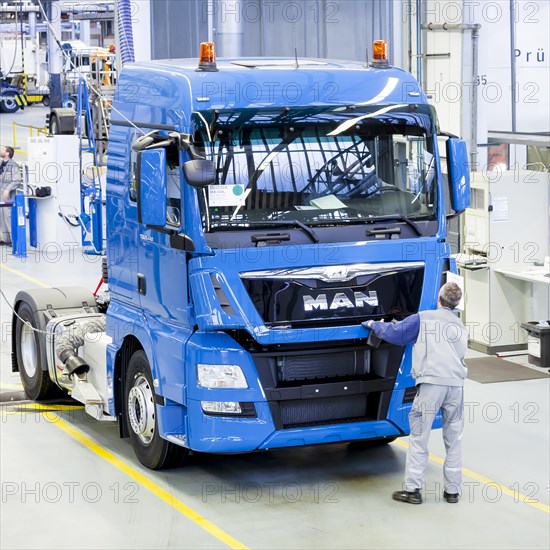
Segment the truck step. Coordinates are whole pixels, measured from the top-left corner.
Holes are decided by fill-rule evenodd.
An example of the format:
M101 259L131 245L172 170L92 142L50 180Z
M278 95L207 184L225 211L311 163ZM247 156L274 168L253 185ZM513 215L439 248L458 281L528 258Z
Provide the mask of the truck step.
M79 377L75 377L75 385L71 393L72 398L84 404L85 408L85 412L97 420L102 421L116 421L117 418L104 413L104 403L94 386L85 380Z

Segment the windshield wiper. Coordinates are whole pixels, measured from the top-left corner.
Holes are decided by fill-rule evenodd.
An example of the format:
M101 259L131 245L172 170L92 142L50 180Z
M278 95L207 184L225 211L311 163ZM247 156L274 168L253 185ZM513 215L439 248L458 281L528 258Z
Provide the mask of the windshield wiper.
M422 233L417 224L405 215L396 214L396 215L373 216L366 219L367 223L372 223L380 221L384 221L397 220L405 222L408 225L415 231L418 236L422 236Z
M259 227L261 226L266 227L275 226L292 227L296 227L302 230L310 237L313 242L318 243L319 239L317 235L314 230L302 222L298 220L265 220L263 221L244 221L234 222L229 225L240 226L254 226ZM218 227L217 229L222 229L222 227Z

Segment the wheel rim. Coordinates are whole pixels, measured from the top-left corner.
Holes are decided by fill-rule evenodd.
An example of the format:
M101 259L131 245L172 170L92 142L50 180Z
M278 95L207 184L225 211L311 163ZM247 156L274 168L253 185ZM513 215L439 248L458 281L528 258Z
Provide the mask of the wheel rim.
M135 379L128 396L128 414L130 425L133 431L145 445L149 445L153 438L155 429L155 415L154 396L150 385L147 379L141 373Z
M4 99L3 102L6 109L11 110L17 107L17 105L15 101L15 98L10 97Z
M26 323L24 323L21 335L21 354L24 370L30 378L34 377L36 373L37 357L37 352L36 341L33 329Z

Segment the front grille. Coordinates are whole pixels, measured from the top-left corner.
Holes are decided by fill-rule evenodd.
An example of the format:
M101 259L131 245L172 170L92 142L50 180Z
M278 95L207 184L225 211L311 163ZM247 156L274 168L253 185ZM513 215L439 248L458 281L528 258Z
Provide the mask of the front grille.
M307 380L345 377L348 376L354 376L368 372L370 354L365 350L352 350L347 352L316 354L292 356L280 356L277 360L278 373L280 381L288 382L302 380Z
M280 346L276 349L252 354L272 414L276 429L349 423L386 418L388 408L404 348L383 343L376 349L372 349L363 341L355 341L338 347L319 344L313 349L297 349L292 346Z
M345 282L339 281L330 282L317 279L284 279L264 277L260 278L243 276L241 280L255 308L267 326L271 327L285 325L293 328L306 327L320 327L330 325L358 324L367 318L379 318L389 315L402 318L418 311L425 269L417 266L407 270L384 272L367 276L360 276Z
M311 400L293 400L280 403L281 420L283 424L284 428L288 428L302 426L338 423L356 418L366 418L367 404L367 395L356 395L356 396L332 398L323 398Z

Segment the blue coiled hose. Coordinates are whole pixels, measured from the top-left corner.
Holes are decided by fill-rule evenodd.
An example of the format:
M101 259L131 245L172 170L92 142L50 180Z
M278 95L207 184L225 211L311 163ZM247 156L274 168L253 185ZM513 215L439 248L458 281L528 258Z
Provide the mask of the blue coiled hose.
M117 7L119 38L121 53L121 59L123 65L128 62L134 62L135 58L133 38L131 6L130 0L118 0L116 3Z

